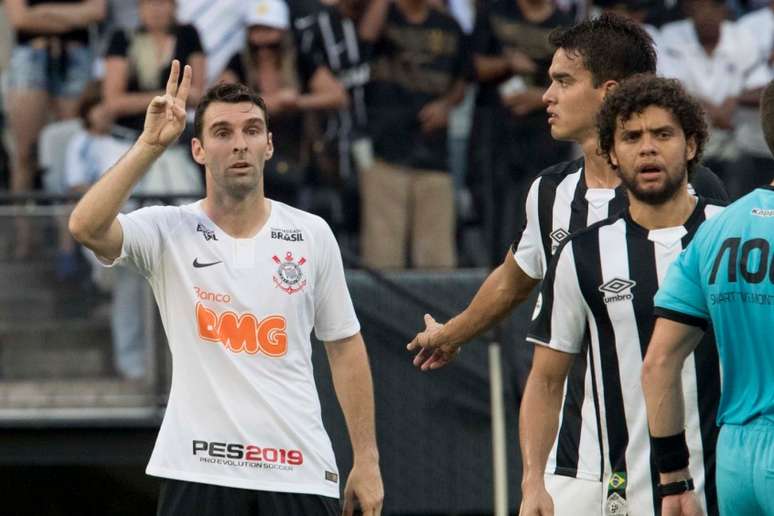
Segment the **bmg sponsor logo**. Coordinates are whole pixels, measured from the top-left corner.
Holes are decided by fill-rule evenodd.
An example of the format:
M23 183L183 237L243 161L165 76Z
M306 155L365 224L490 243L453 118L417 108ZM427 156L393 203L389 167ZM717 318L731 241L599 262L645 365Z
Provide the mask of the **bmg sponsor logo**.
M267 447L237 443L220 442L201 440L192 440L192 454L202 462L213 464L249 468L274 469L292 471L294 466L299 466L304 463L302 450Z

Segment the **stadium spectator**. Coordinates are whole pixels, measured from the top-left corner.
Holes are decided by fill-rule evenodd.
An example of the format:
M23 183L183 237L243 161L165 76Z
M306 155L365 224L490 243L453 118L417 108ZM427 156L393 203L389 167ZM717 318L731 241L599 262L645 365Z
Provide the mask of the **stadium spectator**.
M474 147L491 155L479 161L490 164L491 177L483 208L491 213L487 222L489 234L491 260L496 261L524 223L524 201L530 184L541 170L558 160L570 159L571 143L553 140L545 116L545 105L541 96L549 83L548 70L554 50L548 39L549 32L556 27L573 25L573 17L557 8L553 0L500 0L478 11L473 39L473 55L480 88L478 100L478 126L490 124L475 131L480 137Z
M338 233L339 241L346 236L356 237L359 226L359 215L358 170L373 152L367 126L368 122L365 91L370 75L365 46L360 43L357 31L357 25L365 5L361 0L324 0L317 10L304 14L303 6L295 2L291 9L291 16L299 57L300 75L304 78L312 76L320 63L324 63L347 91L349 103L338 110L316 118L314 128L315 195L328 206L323 216ZM318 201L320 212L312 208L313 212L323 215L324 206Z
M14 147L10 189L14 194L30 191L35 184L36 162L34 148L41 130L52 115L58 119L75 117L79 97L92 75L92 53L89 46L89 26L103 18L105 14L105 0L5 0L4 5L9 21L17 33L7 72L6 109ZM26 220L21 218L17 220L17 257L26 256L30 251L32 234Z
M197 161L206 167L207 193L204 199L182 207L154 207L119 216L121 205L152 162L181 135L186 118L185 103L191 80L191 67L186 67L179 85L180 63L174 60L164 96L155 97L148 108L144 130L132 149L82 197L69 220L73 235L108 263L127 263L143 273L153 287L166 331L174 362L169 404L146 472L164 479L157 511L160 516L244 514L339 514L340 480L330 440L324 429L310 359L312 329L325 344L334 384L348 428L354 461L344 489L344 514L351 514L357 501L365 514L381 514L383 490L374 425L373 388L366 350L345 281L341 258L334 236L324 220L265 197L261 172L274 147L264 101L243 85L219 84L207 92L197 110L191 147Z
M277 140L273 159L267 163L264 173L266 190L275 198L292 205L298 205L299 195L307 184L310 164L312 139L308 115L318 111L339 109L347 104L346 91L323 62L316 62L306 67L308 77L305 81L299 74L297 59L298 54L289 27L290 20L287 5L279 0L249 0L245 5L245 19L247 26L247 42L244 50L231 58L220 80L226 82L240 82L248 85L260 93L266 102L272 124L272 133Z
M738 191L736 163L740 155L735 134L739 105L745 101L745 97L752 97L753 102L757 101L757 93L768 82L769 74L767 66L760 62L758 46L753 37L727 18L727 8L722 0L690 0L686 5L689 18L662 26L659 56L659 60L663 62L662 75L679 79L690 93L700 99L707 113L711 128L710 137L705 154L705 163L716 172L728 186L732 196Z
M642 382L647 404L648 422L660 471L660 482L668 487L672 495L664 498L662 515L689 516L702 512L691 489L697 461L687 453L685 426L687 397L680 388L685 369L690 367L690 357L706 351L706 343L700 341L704 332L711 324L716 336L718 353L723 372L722 391L716 421L721 428L717 446L717 489L721 516L774 516L774 477L771 473L774 448L774 393L771 374L774 369L774 355L771 351L772 303L774 297L774 263L768 259L774 238L774 184L765 184L731 205L722 213L702 226L689 246L672 265L655 298L657 320L643 365ZM761 102L763 128L770 150L774 153L774 83L769 83Z
M192 106L197 103L205 85L206 60L197 30L192 25L180 25L175 22L175 0L139 0L140 25L135 31L118 30L111 37L105 60L105 75L102 91L104 103L114 120L112 136L122 140L127 150L143 128L145 111L150 100L162 92L173 58L192 65L194 71L190 99ZM198 168L191 162L189 149L178 144L156 162L152 170L144 179L139 191L149 194L198 194L201 190L201 178Z
M740 156L735 174L730 179L729 190L733 198L741 197L759 186L770 183L774 175L774 163L760 124L760 109L759 102L761 89L753 89L744 95L737 114L736 141L740 151ZM752 36L758 47L758 60L767 71L770 78L774 77L774 38L770 37L774 32L774 1L767 6L749 13L738 20L739 30Z
M143 277L130 268L122 266L106 269L98 264L92 253L86 252L86 257L93 267L92 278L99 288L112 293L112 301L110 322L112 339L114 368L121 377L127 379L140 379L145 375L148 337L145 324L147 310L143 309L146 297L146 285ZM71 137L67 145L63 146L66 158L61 162L64 169L64 182L69 192L83 194L106 172L110 169L127 150L125 143L109 135L113 121L101 98L100 85L96 84L85 91L78 110L81 126ZM137 208L135 202L129 200L120 211L127 213ZM67 248L76 251L75 246L71 236Z
M644 74L626 80L606 98L598 118L600 150L626 186L630 207L604 221L572 235L559 247L542 284L541 297L527 339L536 344L533 362L520 410L519 426L523 463L521 516L543 516L555 513L594 516L621 514L652 516L661 514L657 472L652 464L647 422L643 415L645 401L638 375L652 330L653 298L670 264L694 236L702 222L720 213L723 208L689 193L687 175L700 159L708 132L701 107L676 81ZM718 401L721 369L710 341L683 372L684 390L689 393L686 433L690 440L697 488L704 510L711 516L718 515L715 487L714 456L718 430L713 423ZM591 386L596 424L573 448L553 447L556 435L569 429L561 421L563 390L572 364L588 351L592 365ZM557 462L567 456L574 457L575 466L560 471Z
M373 0L361 19L359 31L362 39L373 46L371 65L371 82L368 87L369 111L369 127L373 143L375 162L361 171L361 254L366 264L380 268L429 267L452 267L456 265L454 198L453 182L448 170L447 131L449 111L463 99L466 79L471 74L468 53L462 30L453 18L431 5L430 0Z

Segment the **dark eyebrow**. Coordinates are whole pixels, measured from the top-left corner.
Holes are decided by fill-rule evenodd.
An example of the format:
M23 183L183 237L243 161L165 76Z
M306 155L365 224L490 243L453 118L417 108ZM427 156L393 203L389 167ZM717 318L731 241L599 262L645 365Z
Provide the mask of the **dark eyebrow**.
M245 126L258 126L265 129L265 122L262 118L256 117L245 121ZM211 132L216 130L222 128L230 129L233 125L227 121L219 121L212 124L209 129Z
M675 129L676 128L672 125L663 125L665 126L658 127L650 130L650 132L655 133L665 131L672 131L672 133Z
M571 79L572 77L571 75L565 72L553 72L555 73L550 73L550 78L555 81L558 81L567 79Z

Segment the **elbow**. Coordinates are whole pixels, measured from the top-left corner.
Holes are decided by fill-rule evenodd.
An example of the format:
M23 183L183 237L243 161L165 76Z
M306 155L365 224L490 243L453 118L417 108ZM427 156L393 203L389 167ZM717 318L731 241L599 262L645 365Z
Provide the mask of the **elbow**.
M82 244L88 241L88 232L86 227L76 208L71 214L68 221L68 230L75 240Z
M346 108L349 104L349 98L346 90L342 87L336 89L337 90L332 100L332 109L342 109Z

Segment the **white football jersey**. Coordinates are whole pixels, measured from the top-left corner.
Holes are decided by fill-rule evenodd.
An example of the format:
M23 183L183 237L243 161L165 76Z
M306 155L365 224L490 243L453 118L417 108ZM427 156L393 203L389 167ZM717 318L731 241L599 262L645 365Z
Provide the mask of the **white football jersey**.
M270 217L254 238L234 239L222 231L203 213L201 201L181 207L149 207L118 217L124 233L123 253L115 262L131 265L147 278L155 294L173 358L172 382L168 406L146 473L155 476L241 488L339 497L338 473L331 444L322 423L320 404L313 376L310 335L313 327L318 340L331 341L355 335L360 329L346 284L339 248L329 226L320 218L272 200Z

